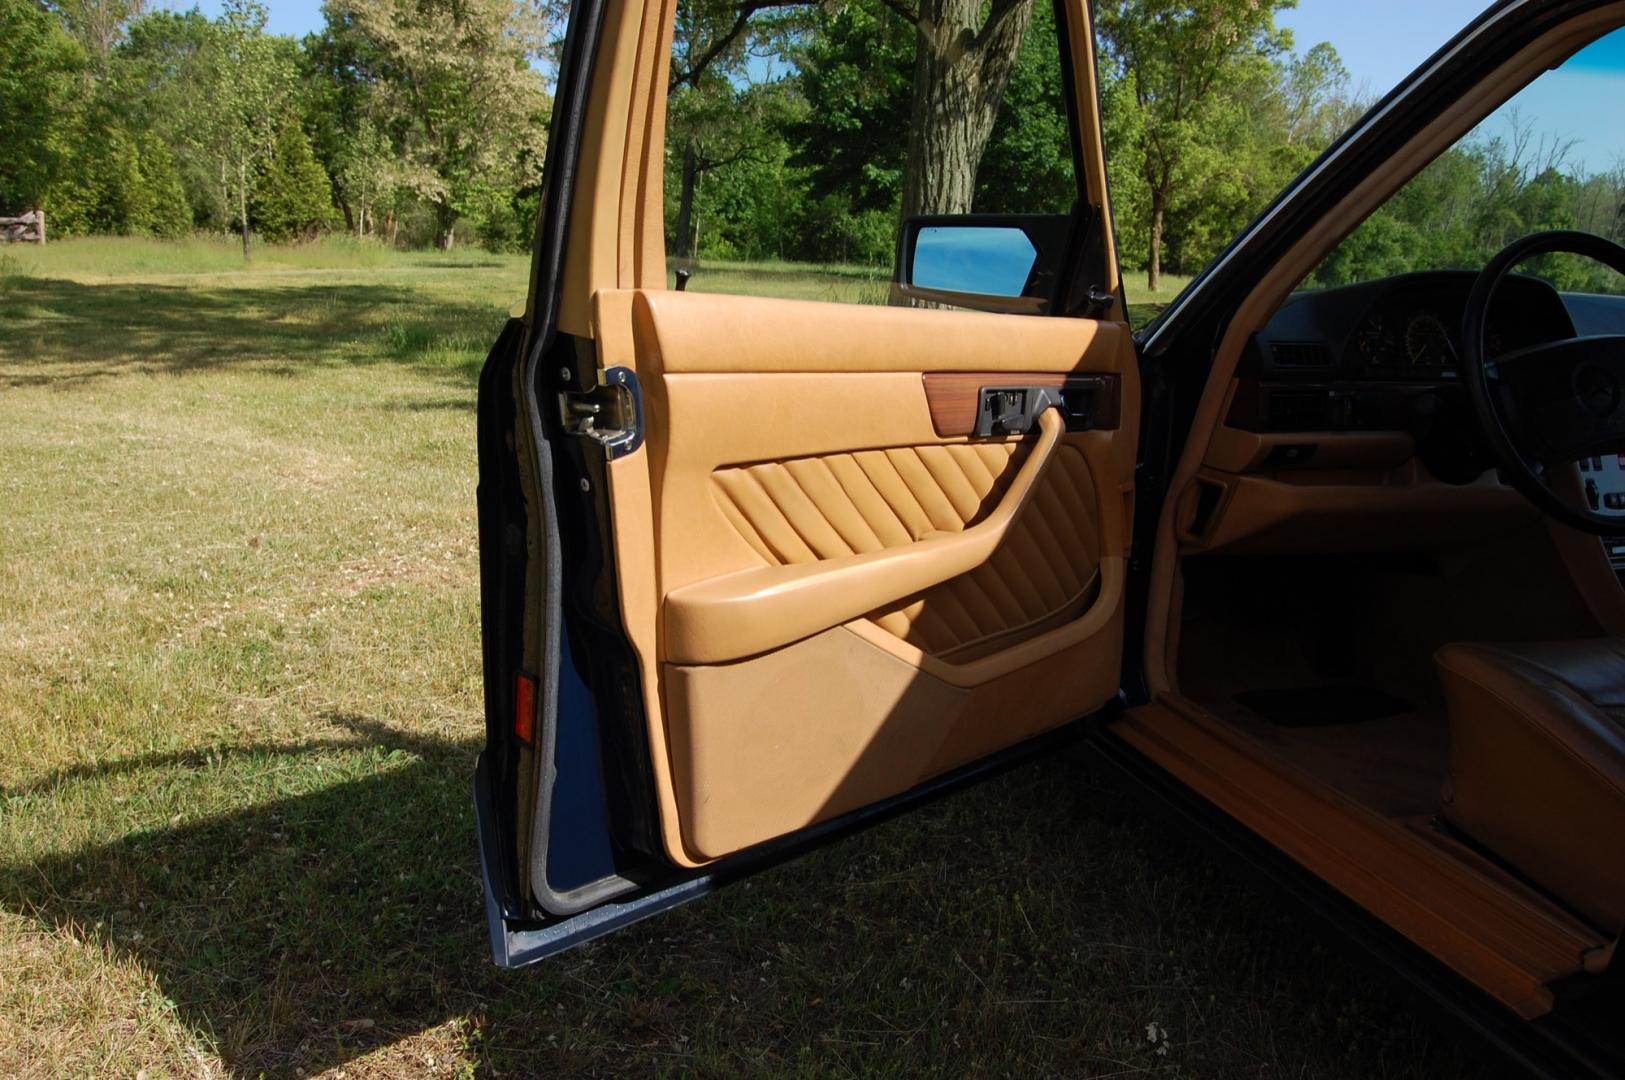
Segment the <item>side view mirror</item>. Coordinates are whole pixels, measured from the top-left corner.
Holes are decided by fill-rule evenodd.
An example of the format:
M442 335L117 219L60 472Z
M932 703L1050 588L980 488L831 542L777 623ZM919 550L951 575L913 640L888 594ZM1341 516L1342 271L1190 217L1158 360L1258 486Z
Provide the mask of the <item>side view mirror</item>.
M1059 269L1072 221L1069 215L971 214L910 217L904 220L899 237L899 251L890 300L893 304L932 303L1003 313L1046 314L1052 304Z

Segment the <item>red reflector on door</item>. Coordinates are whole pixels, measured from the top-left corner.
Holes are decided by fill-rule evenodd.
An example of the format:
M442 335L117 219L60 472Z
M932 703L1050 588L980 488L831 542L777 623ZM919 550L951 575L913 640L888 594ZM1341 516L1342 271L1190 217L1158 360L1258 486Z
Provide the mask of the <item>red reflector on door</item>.
M535 694L536 685L534 680L522 673L518 673L516 681L516 701L514 723L514 732L521 741L527 744L532 743L534 722Z

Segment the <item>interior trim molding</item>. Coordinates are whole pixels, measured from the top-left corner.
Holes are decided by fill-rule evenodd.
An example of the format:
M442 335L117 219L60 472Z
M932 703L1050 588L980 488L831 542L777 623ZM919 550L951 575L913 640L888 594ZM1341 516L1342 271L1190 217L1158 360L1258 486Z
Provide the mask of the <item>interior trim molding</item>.
M933 425L938 435L943 437L966 436L974 433L981 390L985 388L1035 387L1054 388L1070 391L1093 391L1089 429L1094 430L1117 430L1121 416L1121 395L1119 378L1113 373L1084 373L1059 375L1053 372L986 372L982 373L927 373L923 375L924 390Z

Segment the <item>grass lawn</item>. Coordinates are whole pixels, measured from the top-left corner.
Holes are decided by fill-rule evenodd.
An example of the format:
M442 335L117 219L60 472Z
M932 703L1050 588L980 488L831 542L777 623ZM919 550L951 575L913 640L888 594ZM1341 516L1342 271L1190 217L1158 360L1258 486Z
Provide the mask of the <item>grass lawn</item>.
M785 262L747 263L708 260L698 265L687 289L698 292L741 293L788 298L874 304L887 304L890 284L890 268L859 266L832 266ZM1157 292L1147 290L1144 272L1132 271L1123 275L1130 321L1136 328L1145 325L1191 281L1190 276L1164 275ZM668 285L676 280L668 276Z
M1063 758L1028 767L522 974L499 973L487 958L470 800L470 773L481 736L473 447L475 378L486 347L523 291L528 260L483 254L403 255L341 245L260 253L246 270L228 244L72 241L0 257L0 1076L162 1077L924 1073L949 1075L1433 1077L1465 1074L1457 1053L1395 999L1394 988L1327 951L1323 939L1093 780L1086 761ZM799 286L839 296L871 283L799 269Z
M1137 329L1145 325L1180 293L1193 280L1190 276L1164 274L1159 284L1160 288L1154 292L1148 289L1145 274L1141 271L1129 271L1123 275L1129 318L1132 325Z

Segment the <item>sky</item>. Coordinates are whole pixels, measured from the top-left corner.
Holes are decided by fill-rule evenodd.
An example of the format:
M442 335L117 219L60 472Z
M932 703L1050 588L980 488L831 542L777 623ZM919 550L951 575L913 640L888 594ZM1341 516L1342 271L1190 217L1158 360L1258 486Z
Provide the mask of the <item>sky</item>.
M1301 51L1321 41L1330 41L1338 51L1360 97L1375 98L1389 90L1489 5L1489 0L1300 0L1299 7L1278 17L1278 23L1293 30L1295 48ZM1583 50L1558 70L1548 72L1518 94L1509 105L1517 110L1520 120L1553 140L1573 142L1567 160L1590 171L1604 171L1625 158L1625 118L1618 107L1625 98L1625 32L1615 32ZM1506 133L1512 122L1505 109L1484 120L1479 131L1490 135Z
M1337 50L1362 97L1375 98L1388 91L1488 6L1487 0L1311 0L1301 0L1296 8L1278 15L1277 24L1293 30L1295 49L1302 51L1322 41L1329 41Z
M1296 8L1278 16L1278 23L1293 30L1296 48L1302 51L1321 41L1330 41L1339 53L1360 96L1375 99L1395 85L1486 7L1489 0L1300 0ZM1523 119L1561 139L1580 139L1570 152L1570 160L1592 170L1607 168L1625 156L1625 119L1619 115L1617 103L1625 99L1625 34L1616 34L1617 41L1607 41L1587 52L1603 54L1608 63L1574 63L1544 77L1517 98ZM298 37L322 27L321 0L266 0L271 32ZM219 13L220 0L198 0L197 6L211 18ZM1497 115L1483 125L1491 133L1506 126L1505 117ZM187 0L159 0L165 6L181 10L194 5Z

